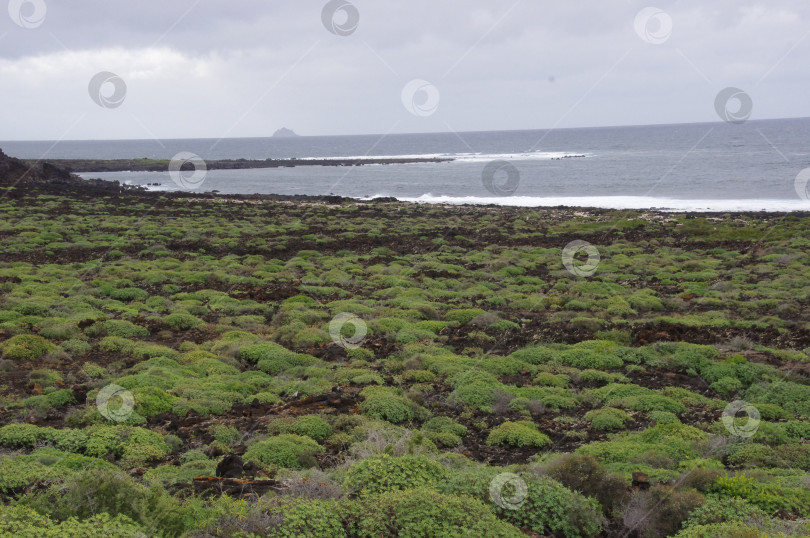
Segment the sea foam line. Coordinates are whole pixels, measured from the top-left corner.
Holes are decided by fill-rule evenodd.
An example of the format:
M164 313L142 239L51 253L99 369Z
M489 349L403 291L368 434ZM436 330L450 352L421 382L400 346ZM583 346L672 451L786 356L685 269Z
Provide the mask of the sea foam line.
M810 202L797 199L775 200L753 199L681 199L634 196L547 197L516 196L508 197L490 197L434 195L429 193L416 197L396 197L400 201L420 203L458 205L466 204L475 205L493 205L527 207L591 207L609 209L651 209L672 212L748 212L752 211L783 212L810 211ZM363 200L388 196L382 193L371 197L363 198Z

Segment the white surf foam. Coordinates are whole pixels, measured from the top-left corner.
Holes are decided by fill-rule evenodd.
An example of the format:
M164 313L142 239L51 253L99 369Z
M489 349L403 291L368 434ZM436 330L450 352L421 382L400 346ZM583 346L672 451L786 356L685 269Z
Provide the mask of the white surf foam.
M504 197L448 196L444 195L438 196L428 193L416 198L396 197L402 201L421 203L458 205L464 204L481 205L496 205L526 207L554 207L558 206L575 207L592 207L610 209L652 209L673 212L721 212L750 211L784 212L810 211L810 202L797 199L791 200L739 199L735 200L679 199L633 196L578 197L536 197L520 196ZM388 196L383 193L363 200Z
M355 161L390 159L450 159L454 162L489 162L495 160L517 161L534 160L548 160L591 157L594 155L583 152L547 152L536 151L532 152L502 153L447 153L396 155L373 155L330 157L303 157L294 159L300 161L343 161L350 160Z

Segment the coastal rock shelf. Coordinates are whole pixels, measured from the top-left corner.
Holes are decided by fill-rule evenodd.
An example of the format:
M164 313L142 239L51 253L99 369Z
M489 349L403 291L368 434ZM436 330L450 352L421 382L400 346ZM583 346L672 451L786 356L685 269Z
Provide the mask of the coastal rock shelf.
M219 170L252 169L309 166L354 166L451 162L453 158L429 157L387 157L383 158L369 157L362 158L282 159L248 160L244 159L232 160L216 160L206 161L207 170ZM167 172L171 160L137 159L93 160L83 159L51 159L46 161L49 165L58 167L73 173L110 172L130 171L137 172ZM35 165L42 161L24 160L29 165ZM193 167L190 163L187 165L190 171Z

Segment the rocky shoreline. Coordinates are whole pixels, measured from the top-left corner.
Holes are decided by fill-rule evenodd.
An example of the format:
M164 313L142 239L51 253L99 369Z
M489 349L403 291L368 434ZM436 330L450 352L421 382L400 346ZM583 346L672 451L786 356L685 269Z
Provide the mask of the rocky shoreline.
M362 157L364 158L281 159L249 160L245 159L229 160L212 160L205 163L208 170L256 169L307 166L351 166L430 163L451 162L453 158L393 157L378 158L374 157ZM31 166L41 162L64 169L72 173L115 172L125 171L142 172L165 172L169 170L170 160L136 159L120 159L106 160L84 159L50 159L46 161L24 160L27 165ZM192 169L190 162L187 166Z

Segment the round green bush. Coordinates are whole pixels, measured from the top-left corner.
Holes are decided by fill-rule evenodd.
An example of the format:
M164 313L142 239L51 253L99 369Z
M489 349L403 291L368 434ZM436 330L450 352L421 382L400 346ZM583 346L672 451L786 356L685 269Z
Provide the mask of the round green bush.
M197 317L190 314L182 313L173 313L175 314L170 314L164 317L162 321L168 326L174 329L181 330L189 330L198 327L205 322Z
M109 336L125 338L141 338L149 335L149 331L144 327L125 320L105 320L107 321L97 322L85 329L85 334L92 337L103 336Z
M43 515L32 509L24 506L8 506L0 505L0 535L23 537L66 536L114 536L124 538L138 538L144 536L140 527L131 519L121 514L114 517L102 512L81 520L70 518L64 521L55 520Z
M42 337L37 335L32 335L24 334L15 336L0 344L0 350L2 350L2 357L11 360L35 360L49 353L57 351L57 347Z
M244 346L239 350L239 358L255 364L261 361L271 361L271 363L279 365L275 372L266 372L274 375L285 369L290 367L296 363L296 353L278 344L271 342L265 342L257 344Z
M668 424L679 423L680 421L677 416L673 413L666 411L653 411L648 413L649 419L653 421L657 424Z
M250 446L243 456L244 461L252 461L264 466L271 465L288 468L303 468L310 465L310 460L315 453L323 452L324 450L316 441L308 437L295 434L282 434L266 440L257 442Z
M346 488L364 495L381 493L396 490L403 490L424 487L430 487L445 478L446 472L443 466L437 462L422 455L408 455L396 457L384 453L373 457L366 458L355 464L348 471L343 484Z
M549 437L536 429L532 423L525 421L512 422L508 421L498 426L489 433L486 443L489 445L507 445L519 447L528 446L541 448L552 443Z
M358 406L362 413L379 420L384 420L396 424L412 420L416 417L418 411L420 411L417 405L396 394L390 389L373 385L367 387L360 392L364 399Z
M366 538L389 537L445 537L478 536L492 538L519 538L526 536L512 525L495 517L488 504L465 495L446 495L427 489L412 489L401 491L392 491L378 495L368 496L344 505L344 523L350 535Z
M33 424L21 423L15 423L0 427L0 445L11 448L26 447L34 447L38 442L49 439L53 430L49 428L42 428Z
M143 417L150 417L162 413L171 411L172 407L179 399L171 395L164 390L153 386L139 386L132 389L132 394L134 401L134 410Z
M464 436L468 432L466 427L458 423L451 418L446 416L438 416L430 419L423 424L422 430L426 432L449 433L453 434L457 436Z
M472 496L487 504L500 519L520 528L527 529L544 536L577 537L595 537L601 534L604 521L601 508L597 501L567 488L555 480L529 472L519 474L519 482L508 474L509 480L503 481L505 468L485 466L471 466L452 473L438 485L439 491L448 494ZM493 498L493 489L505 502L502 507ZM514 484L520 484L526 487L518 491Z
M136 287L126 287L124 288L112 289L109 294L110 298L120 301L128 302L133 301L141 301L149 297L149 293L144 290Z
M318 415L306 415L296 419L293 426L293 432L297 434L307 436L319 442L323 442L333 433L333 429L328 422Z
M630 419L630 416L622 410L610 407L605 407L589 411L584 416L584 420L591 422L593 426L596 430L607 430L620 429L624 427L626 421Z

